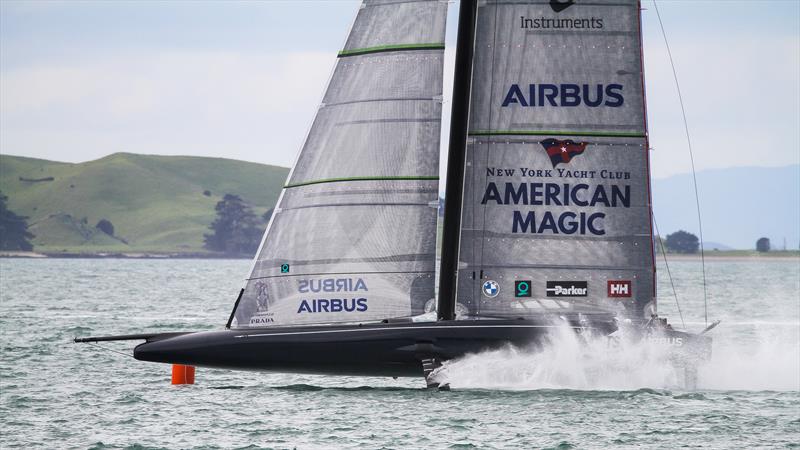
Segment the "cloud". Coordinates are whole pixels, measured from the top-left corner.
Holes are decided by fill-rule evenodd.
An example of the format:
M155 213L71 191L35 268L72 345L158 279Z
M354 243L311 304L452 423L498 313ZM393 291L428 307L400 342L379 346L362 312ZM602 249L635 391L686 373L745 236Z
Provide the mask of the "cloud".
M695 154L697 169L718 168L736 166L780 166L800 162L797 150L800 139L797 126L800 118L800 39L796 36L765 36L761 38L712 35L699 38L687 36L670 42L680 82ZM645 53L648 108L652 147L656 149L653 153L653 172L658 178L691 170L678 98L666 50L660 40L651 39Z
M74 161L95 158L116 151L221 156L282 165L291 164L311 122L335 59L335 53L298 51L278 53L250 50L127 48L111 55L105 51L84 57L40 58L23 65L6 65L0 73L0 152ZM695 32L671 36L671 44L682 86L698 169L738 166L784 165L798 162L798 123L800 119L800 38L795 34L746 33L739 35L711 33L704 37ZM690 170L679 104L663 42L652 23L645 23L645 50L646 76L654 176L663 177ZM452 75L446 70L442 143L447 143ZM446 69L452 70L452 44L446 51ZM448 42L452 42L454 30L449 30Z
M104 146L92 149L95 157L119 150L155 153L187 153L229 157L287 165L291 163L320 100L323 88L335 61L334 54L319 52L299 52L276 54L200 51L173 51L165 52L127 54L86 64L39 65L3 71L0 77L0 147L4 153L36 152L55 159L68 160L80 149L81 160L87 157L85 149L97 144L98 139L90 137L95 133Z

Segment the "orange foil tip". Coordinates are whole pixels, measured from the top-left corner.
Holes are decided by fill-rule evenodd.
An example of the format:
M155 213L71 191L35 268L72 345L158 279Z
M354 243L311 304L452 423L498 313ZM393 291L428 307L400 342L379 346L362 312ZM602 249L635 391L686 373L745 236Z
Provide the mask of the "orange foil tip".
M186 365L176 364L172 364L172 385L194 384L195 378L195 367Z

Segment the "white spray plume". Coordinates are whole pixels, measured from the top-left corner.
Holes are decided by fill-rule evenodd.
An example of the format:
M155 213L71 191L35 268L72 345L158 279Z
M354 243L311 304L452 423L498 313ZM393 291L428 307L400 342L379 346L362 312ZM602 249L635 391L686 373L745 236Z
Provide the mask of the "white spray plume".
M724 333L715 339L712 360L700 367L700 388L719 390L786 391L800 391L800 323L778 322L756 322L750 323L731 324L721 331L739 329L739 333Z
M447 362L434 374L434 379L441 383L448 383L454 388L469 388L515 390L554 389L599 390L633 390L643 388L668 389L684 389L684 371L670 363L667 347L643 340L630 339L621 334L614 343L605 337L580 336L565 325L552 330L541 346L525 349L508 346L502 349L473 354ZM757 334L757 339L745 342L724 336L715 338L712 359L699 367L698 389L723 390L800 390L800 345L795 326L792 340L782 333L784 339Z

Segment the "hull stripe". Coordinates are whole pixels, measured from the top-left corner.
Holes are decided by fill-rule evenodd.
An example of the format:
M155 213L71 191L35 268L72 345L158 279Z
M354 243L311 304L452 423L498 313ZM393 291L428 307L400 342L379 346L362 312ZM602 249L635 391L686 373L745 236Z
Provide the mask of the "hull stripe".
M337 333L363 331L383 331L392 330L396 331L400 330L435 329L457 329L480 328L558 328L558 325L466 325L462 326L431 326L409 327L364 328L337 330L326 330L314 331L292 332L263 333L255 334L245 334L234 336L236 338L260 337L271 336L296 335L314 334ZM569 327L575 329L581 329L581 327Z

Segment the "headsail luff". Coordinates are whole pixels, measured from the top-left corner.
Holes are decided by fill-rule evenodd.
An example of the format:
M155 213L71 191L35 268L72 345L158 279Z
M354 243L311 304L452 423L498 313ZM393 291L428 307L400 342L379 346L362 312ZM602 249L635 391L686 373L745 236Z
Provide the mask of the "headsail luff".
M367 0L362 4L337 63L320 108L282 194L233 317L232 327L339 323L376 320L420 314L434 297L435 249L438 189L438 160L440 136L446 3L439 1L393 1Z
M625 311L636 317L648 316L654 301L654 274L646 126L638 1L546 2L489 0L479 3L467 153L458 282L458 302L469 309L471 315L510 317L543 310L588 305Z

